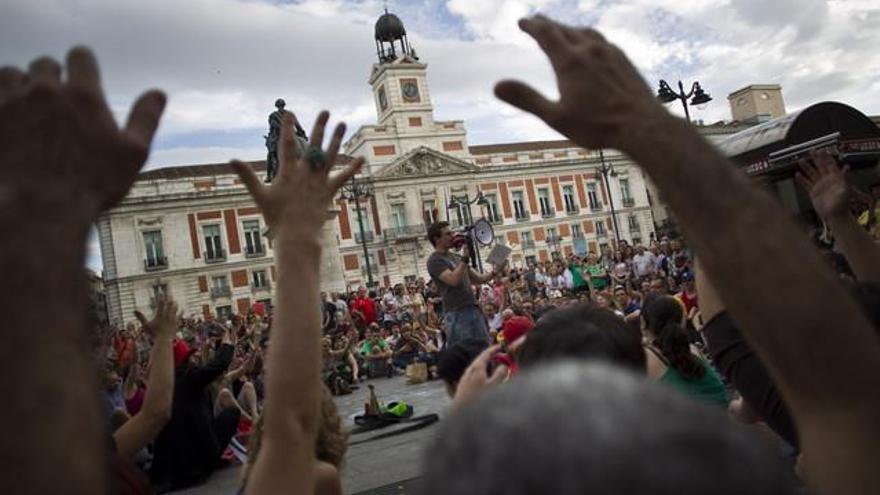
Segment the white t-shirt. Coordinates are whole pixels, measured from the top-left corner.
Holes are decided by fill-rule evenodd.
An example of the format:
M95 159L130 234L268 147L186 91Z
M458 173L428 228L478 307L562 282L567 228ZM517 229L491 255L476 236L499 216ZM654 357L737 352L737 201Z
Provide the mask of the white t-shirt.
M633 256L633 269L635 277L640 278L655 272L656 268L655 264L656 262L656 258L654 254L649 251L646 251L641 254L637 254Z

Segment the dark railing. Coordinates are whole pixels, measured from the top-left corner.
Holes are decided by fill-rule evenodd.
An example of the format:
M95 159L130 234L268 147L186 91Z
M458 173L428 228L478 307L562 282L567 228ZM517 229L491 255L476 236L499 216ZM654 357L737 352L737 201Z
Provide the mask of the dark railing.
M554 217L555 213L554 209L550 208L551 209L542 209L541 214L543 218L549 218Z
M258 246L245 246L245 258L253 258L265 256L266 253L265 248L262 244Z
M203 254L206 263L214 263L223 261L226 259L226 255L225 250L221 249L210 253L206 250Z
M628 198L623 198L622 202L624 207L633 207L635 203L635 202L634 198L630 197L626 197Z
M597 231L596 234L598 238L607 238L608 235L606 230L600 230L602 231Z
M365 231L362 236L360 232L354 232L354 238L355 242L359 244L365 241L361 240L364 238L366 242L374 242L374 233L371 231Z
M164 256L157 257L149 257L144 260L144 265L145 271L149 272L163 270L168 268L167 258Z
M221 286L219 287L212 287L210 292L212 298L225 297L231 297L231 288L228 286Z
M384 230L384 235L387 240L418 237L424 235L426 232L426 227L422 224L417 225L412 225L390 228Z
M251 287L253 291L269 291L271 287L267 279L262 285L253 284L252 282Z
M525 212L524 212L520 215L516 215L514 219L518 222L524 222L529 220L530 218L529 214Z
M532 240L526 240L522 242L522 245L524 249L530 249L535 248L535 242Z
M566 208L566 213L569 215L573 215L579 213L579 207L576 205L571 205L567 207Z
M595 203L591 203L590 206L590 210L593 212L601 211L603 207L602 206L601 204Z
M495 224L495 225L504 223L503 222L503 218L499 215L497 215L493 216L491 215L487 217L487 219L491 224Z

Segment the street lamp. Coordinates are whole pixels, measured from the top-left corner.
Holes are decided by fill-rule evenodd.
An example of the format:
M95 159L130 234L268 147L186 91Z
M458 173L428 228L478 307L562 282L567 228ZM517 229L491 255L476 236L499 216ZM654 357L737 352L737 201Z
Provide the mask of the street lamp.
M619 174L609 165L605 163L603 150L600 147L599 151L600 163L599 172L603 174L605 188L608 195L608 199L611 210L612 217L616 242L615 250L619 248L620 242L620 236L612 192L610 188L609 175L614 178Z
M448 219L448 211L455 208L460 213L460 207L467 206L467 218L464 222L459 213L458 218L460 226L469 229L473 226L472 205L487 206L489 203L481 191L478 191L477 195L472 200L467 192L462 195L453 195L446 207ZM474 242L473 254L475 258L477 268L482 272L482 262L480 256L479 249Z
M367 237L365 232L362 212L360 206L361 199L366 199L374 196L374 184L370 179L365 177L359 178L352 177L349 183L344 184L341 189L341 199L348 201L354 201L357 213L357 217L360 236L360 243L362 247L367 271L367 287L374 287L376 284L373 279L369 253L367 246Z
M679 91L675 92L666 81L661 79L657 95L658 99L663 103L669 103L676 100L680 100L683 106L687 120L690 122L690 118L687 100L691 98L690 105L696 106L707 103L713 99L702 89L699 82L694 82L689 92L685 93L683 84L679 79L678 83Z

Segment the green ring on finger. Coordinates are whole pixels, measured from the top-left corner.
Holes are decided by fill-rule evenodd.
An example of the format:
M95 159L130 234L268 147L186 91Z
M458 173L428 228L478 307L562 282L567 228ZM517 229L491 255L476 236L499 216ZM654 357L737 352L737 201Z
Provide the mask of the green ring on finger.
M307 150L306 156L313 169L318 169L324 167L326 163L326 157L323 151L319 147L315 146L309 146Z

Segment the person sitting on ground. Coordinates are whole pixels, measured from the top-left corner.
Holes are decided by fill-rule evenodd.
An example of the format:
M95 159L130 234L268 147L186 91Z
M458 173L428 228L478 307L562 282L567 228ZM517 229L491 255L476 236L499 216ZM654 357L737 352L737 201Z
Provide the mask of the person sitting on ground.
M193 355L194 351L183 341L177 341L174 345L175 379L173 408L171 419L156 439L154 460L150 472L151 481L158 492L181 489L203 483L220 464L223 452L237 429L241 413L238 407L228 405L215 414L215 401L209 390L211 383L223 376L233 359L235 333L234 329L226 329L222 334L222 339L212 358L204 357L204 365L197 365Z
M372 330L368 336L367 340L363 343L360 349L360 353L367 362L367 373L368 377L372 378L380 376L393 376L393 369L391 360L392 356L392 351L384 339L382 339L378 330Z
M648 376L653 380L667 385L701 402L727 408L730 398L725 386L717 372L697 354L691 350L687 333L682 324L684 317L681 305L671 296L650 295L646 300L641 311L642 330L645 338L645 350Z

